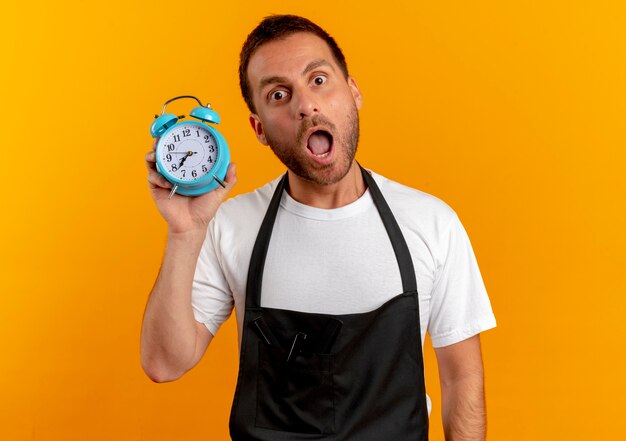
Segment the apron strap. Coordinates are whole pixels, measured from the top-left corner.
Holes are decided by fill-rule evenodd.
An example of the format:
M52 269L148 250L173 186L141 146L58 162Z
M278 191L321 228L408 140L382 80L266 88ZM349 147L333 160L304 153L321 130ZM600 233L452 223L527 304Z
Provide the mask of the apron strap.
M359 164L365 181L367 184L373 199L378 210L393 247L399 267L403 288L403 292L417 292L416 278L413 263L408 246L397 222L389 206L383 196L378 186L370 174Z
M277 185L258 233L253 249L248 273L246 293L246 308L261 308L261 295L262 281L265 262L271 236L281 199L283 191L288 184L287 173L285 173ZM375 205L380 215L393 247L399 267L404 292L417 292L417 287L413 263L408 247L399 226L375 181L367 171L357 163L360 168Z
M261 302L261 291L264 268L267 252L274 224L280 203L281 197L287 181L287 173L285 173L279 182L272 197L255 242L252 253L248 272L246 294L246 308L260 308Z

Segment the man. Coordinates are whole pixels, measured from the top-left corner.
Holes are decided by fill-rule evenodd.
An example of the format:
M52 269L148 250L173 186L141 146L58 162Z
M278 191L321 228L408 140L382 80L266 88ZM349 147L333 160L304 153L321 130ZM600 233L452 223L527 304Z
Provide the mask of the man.
M479 333L496 325L468 237L454 211L439 199L396 183L363 168L354 160L358 142L358 113L363 101L356 81L349 76L345 59L335 41L317 25L296 16L274 16L266 18L249 36L241 52L240 86L251 112L250 123L259 142L270 147L287 168L287 174L252 192L221 203L237 180L233 163L226 172L226 187L195 198L178 196L168 199L170 184L154 171L154 150L146 155L151 193L168 226L168 240L162 266L145 311L142 333L142 368L156 382L174 381L198 363L220 325L236 307L240 346L240 373L230 423L232 439L300 440L313 438L334 440L427 439L429 409L423 382L422 342L427 328L436 350L441 382L444 431L448 440L482 440L485 436L483 373Z

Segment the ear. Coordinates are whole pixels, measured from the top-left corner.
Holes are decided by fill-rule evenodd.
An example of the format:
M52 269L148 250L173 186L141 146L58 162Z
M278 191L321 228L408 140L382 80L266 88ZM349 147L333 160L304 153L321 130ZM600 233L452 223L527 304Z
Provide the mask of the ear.
M257 138L263 145L267 146L268 144L264 132L263 125L259 118L256 114L250 114L249 121L251 126L254 131Z
M362 105L362 99L363 101L362 95L355 80L351 75L348 79L348 84L351 90L357 109L361 109Z

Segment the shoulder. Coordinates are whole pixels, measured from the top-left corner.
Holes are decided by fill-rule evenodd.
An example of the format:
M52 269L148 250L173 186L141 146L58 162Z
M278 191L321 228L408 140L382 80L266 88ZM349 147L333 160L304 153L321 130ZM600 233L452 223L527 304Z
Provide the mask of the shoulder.
M229 199L222 204L219 209L217 215L223 217L227 217L253 211L263 210L265 212L279 181L282 175L262 186L250 192L235 196Z
M456 212L446 202L435 196L414 188L409 187L372 172L372 174L402 231L411 251L422 256L431 256L427 260L435 272L447 260L451 242L461 233L462 226Z
M390 207L400 224L406 226L413 225L433 231L441 232L450 226L451 223L458 218L456 213L446 202L435 196L417 189L409 187L387 178L372 171L371 173Z
M276 187L282 175L262 186L250 192L238 195L227 200L219 207L214 218L211 222L210 228L214 234L219 235L228 232L232 232L232 234L245 234L246 231L257 232Z

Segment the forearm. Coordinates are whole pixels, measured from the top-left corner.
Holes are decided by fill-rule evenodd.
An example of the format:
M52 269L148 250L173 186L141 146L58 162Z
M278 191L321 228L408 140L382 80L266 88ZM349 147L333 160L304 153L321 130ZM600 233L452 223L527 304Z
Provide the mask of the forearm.
M195 269L204 238L204 234L198 233L180 234L169 234L162 265L145 310L142 327L141 340L141 360L144 371L155 381L170 381L179 377L192 367L196 345L196 327L191 304L192 285Z
M486 420L483 372L470 374L453 382L446 384L442 383L442 415L445 437L446 441L484 441L486 434Z

